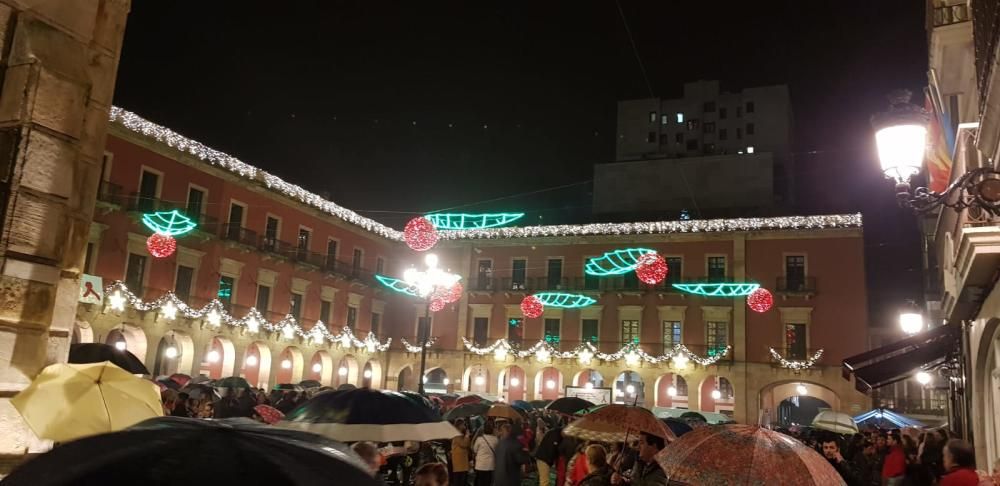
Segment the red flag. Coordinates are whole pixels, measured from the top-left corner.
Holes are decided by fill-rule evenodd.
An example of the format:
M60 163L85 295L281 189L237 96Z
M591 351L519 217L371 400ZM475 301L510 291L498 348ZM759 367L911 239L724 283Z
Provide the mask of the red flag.
M952 160L949 152L942 125L942 118L928 94L925 103L926 110L931 114L928 126L927 135L928 146L925 152L925 156L928 173L928 186L932 191L941 192L945 190L949 184L952 170Z

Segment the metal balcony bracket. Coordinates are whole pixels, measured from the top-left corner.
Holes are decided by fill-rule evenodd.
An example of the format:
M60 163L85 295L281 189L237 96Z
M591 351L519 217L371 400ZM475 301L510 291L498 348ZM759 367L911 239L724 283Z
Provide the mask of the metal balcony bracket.
M946 207L959 211L971 208L979 209L995 216L1000 216L1000 172L991 167L982 167L965 172L943 191L939 192L932 191L924 186L911 190L909 184L905 183L897 184L897 200L902 207L911 208L914 212L922 214L929 212L941 207Z

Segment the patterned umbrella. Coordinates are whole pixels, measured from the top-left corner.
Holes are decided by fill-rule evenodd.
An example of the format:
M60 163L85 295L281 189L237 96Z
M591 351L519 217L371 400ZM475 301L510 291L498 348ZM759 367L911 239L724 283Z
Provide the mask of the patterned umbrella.
M277 409L269 405L259 404L253 408L256 413L261 416L265 423L272 425L280 421L284 418L284 414Z
M676 436L658 419L649 410L641 407L615 404L608 405L569 424L563 431L564 435L585 439L606 442L624 442L629 435L634 436L641 432L662 437L670 441L676 440Z
M709 486L720 485L803 485L844 485L842 478L826 459L813 450L791 437L757 426L737 424L724 425L698 428L672 443L656 456L669 481L685 484L693 484Z
M852 417L845 413L829 410L825 410L818 413L811 423L814 428L825 430L839 434L854 434L858 433L858 429L857 425Z

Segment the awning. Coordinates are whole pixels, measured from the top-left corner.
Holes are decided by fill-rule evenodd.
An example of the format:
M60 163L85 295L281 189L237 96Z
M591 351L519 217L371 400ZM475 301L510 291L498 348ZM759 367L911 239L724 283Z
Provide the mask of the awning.
M958 326L944 325L875 349L844 359L842 365L844 378L849 380L852 373L855 377L855 386L860 392L867 393L872 389L888 385L907 378L920 369L931 368L943 362L958 349L960 330Z

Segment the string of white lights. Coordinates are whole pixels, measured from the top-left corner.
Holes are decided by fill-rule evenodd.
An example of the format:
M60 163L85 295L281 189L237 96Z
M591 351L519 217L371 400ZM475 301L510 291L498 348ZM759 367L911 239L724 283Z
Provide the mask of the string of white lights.
M421 349L419 345L415 345L410 343L404 337L399 339L407 353L420 353ZM431 337L425 344L425 348L431 348L436 342L436 337Z
M812 356L805 360L788 360L779 353L773 348L768 348L771 356L781 367L797 371L807 369L813 367L816 362L821 358L824 352L824 349L820 349L813 354Z
M223 323L233 327L244 328L249 332L256 333L262 330L270 332L280 332L283 338L291 340L298 337L318 345L326 343L337 343L346 348L354 347L372 352L388 350L391 343L391 337L383 343L371 332L363 339L356 338L352 329L346 326L337 334L331 333L324 322L318 321L308 330L303 329L292 315L287 315L282 319L273 323L266 320L259 310L251 308L241 319L231 315L220 300L214 299L200 309L189 306L171 291L152 301L146 301L136 296L122 281L115 281L105 288L106 304L112 311L123 312L127 306L140 311L158 311L162 318L169 321L175 320L178 316L189 319L203 319L209 326L218 327Z
M551 358L576 359L583 365L589 364L595 358L607 362L624 360L627 366L634 366L644 361L653 364L661 363L670 360L675 367L684 368L690 360L702 366L710 366L729 354L732 346L727 346L711 356L703 357L692 352L682 344L675 345L672 350L658 356L649 355L637 343L628 343L614 353L601 353L590 343L584 343L569 351L558 351L548 342L541 340L526 349L516 351L507 339L502 338L486 346L478 346L467 338L462 337L463 344L468 351L478 355L494 354L497 359L505 359L509 353L520 359L533 357L540 362L548 362Z

